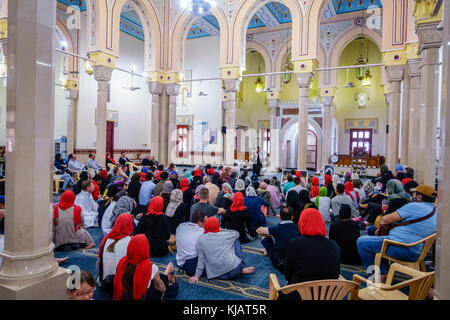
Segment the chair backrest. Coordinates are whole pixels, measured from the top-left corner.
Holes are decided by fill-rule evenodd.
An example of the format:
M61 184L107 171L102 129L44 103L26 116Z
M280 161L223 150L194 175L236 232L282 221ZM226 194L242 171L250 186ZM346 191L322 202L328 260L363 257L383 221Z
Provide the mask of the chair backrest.
M424 245L418 260L420 261L424 259L429 251L431 247L435 241L436 237L436 233L433 233L433 234L421 240L423 241L420 241L424 243Z
M390 266L388 278L392 279L396 271L407 275L411 277L411 279L405 281L409 283L409 300L425 300L426 297L430 289L434 282L435 272L422 272L406 266L402 265L398 263L395 263Z
M281 288L281 290L285 295L296 290L300 295L303 300L343 300L345 297L352 289L359 288L359 286L356 282L344 280L321 280L315 281L306 282L290 285L286 287Z

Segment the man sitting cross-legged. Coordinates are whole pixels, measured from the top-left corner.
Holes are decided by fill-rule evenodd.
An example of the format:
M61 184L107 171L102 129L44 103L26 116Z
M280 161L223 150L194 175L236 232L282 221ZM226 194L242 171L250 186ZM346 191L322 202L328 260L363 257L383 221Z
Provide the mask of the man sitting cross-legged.
M281 222L274 226L270 227L260 227L255 231L263 237L261 243L265 249L261 249L264 255L269 257L274 266L281 271L283 271L284 265L287 255L287 251L290 240L300 236L299 229L293 222L293 211L291 207L285 206L281 208L280 213Z

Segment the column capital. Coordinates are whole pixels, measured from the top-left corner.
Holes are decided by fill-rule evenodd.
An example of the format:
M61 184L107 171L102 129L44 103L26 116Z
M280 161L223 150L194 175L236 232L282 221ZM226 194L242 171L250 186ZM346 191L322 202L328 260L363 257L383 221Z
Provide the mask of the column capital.
M92 65L94 72L94 77L96 81L102 81L109 82L111 79L113 70L115 70L111 67L110 67L102 65L94 65L93 67Z
M443 32L437 28L440 22L433 22L420 24L416 28L419 39L419 53L422 53L424 49L435 48L439 48L442 46L443 38Z
M223 88L225 93L232 92L237 92L238 90L241 79L237 78L231 78L225 79L224 77L223 82L224 87Z
M166 84L166 91L169 96L176 96L180 93L181 87L182 86L176 83Z
M310 72L306 72L306 73L296 73L298 85L299 88L305 88L309 89L311 85L313 77L314 77L314 73Z
M443 13L443 1L433 0L416 0L414 9L415 27L417 33L417 28L422 24L433 22L438 22L442 21Z
M68 90L72 90L79 91L79 81L70 79L69 79L65 81L65 89Z
M420 66L422 62L422 59L411 59L413 60L408 60L407 65L407 73L410 78L416 77L420 77L421 75L421 71Z
M278 99L268 99L268 105L270 110L276 109L279 108L280 104L280 100Z
M386 66L386 69L388 77L388 81L392 83L395 82L400 82L404 79L405 65L393 65L389 66Z
M7 39L8 37L8 19L6 18L1 18L0 21L0 40Z
M322 103L324 108L331 108L331 107L333 104L334 96L322 96Z
M159 82L155 81L151 82L148 82L148 86L149 92L153 95L158 95L158 96L162 94L163 86L163 84Z
M79 90L70 89L66 89L65 91L66 95L66 99L71 100L77 100L79 96Z

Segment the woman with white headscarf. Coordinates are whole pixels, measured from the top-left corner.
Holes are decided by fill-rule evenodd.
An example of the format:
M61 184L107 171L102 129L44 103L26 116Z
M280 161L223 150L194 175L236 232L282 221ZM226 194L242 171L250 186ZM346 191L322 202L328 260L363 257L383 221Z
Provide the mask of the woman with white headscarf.
M235 186L235 192L241 192L244 196L244 197L246 196L245 187L245 182L241 179L237 179Z
M189 216L189 212L187 204L183 202L183 192L179 189L174 189L171 194L170 198L170 202L167 207L165 211L165 215L167 216L170 226L171 234L175 236L177 227L183 222L185 216Z

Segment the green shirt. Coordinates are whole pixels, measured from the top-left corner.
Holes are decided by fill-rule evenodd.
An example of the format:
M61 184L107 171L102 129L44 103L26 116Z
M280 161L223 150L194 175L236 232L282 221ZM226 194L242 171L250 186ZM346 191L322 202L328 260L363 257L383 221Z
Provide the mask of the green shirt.
M295 185L293 181L289 182L288 181L285 185L284 183L283 189L283 193L286 194L287 194L287 193L290 189L295 187Z

